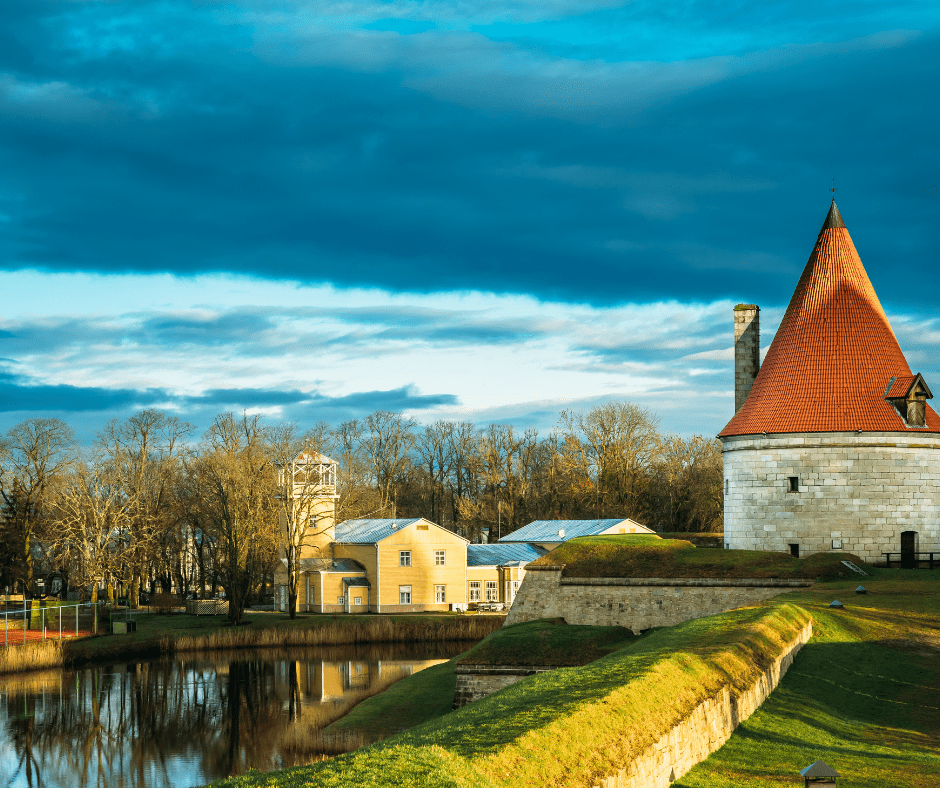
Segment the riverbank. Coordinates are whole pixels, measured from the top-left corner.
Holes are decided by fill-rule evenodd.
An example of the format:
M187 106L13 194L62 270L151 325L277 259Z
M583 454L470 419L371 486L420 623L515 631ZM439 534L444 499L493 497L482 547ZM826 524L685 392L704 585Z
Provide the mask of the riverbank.
M717 752L674 784L678 788L775 788L792 785L799 770L819 758L838 769L846 785L934 787L940 765L940 635L940 573L923 570L875 570L863 582L870 592L863 597L853 594L859 579L823 583L758 606L654 631L622 649L582 667L566 668L536 675L452 713L442 715L377 744L311 767L231 778L214 785L226 788L357 785L363 788L411 784L425 786L592 786L600 783L723 682L744 686L777 646L811 618L816 635L802 649L777 691ZM417 674L389 690L406 697L424 687L430 695L446 669L438 665L439 676ZM381 694L361 705L346 721L364 716L384 698ZM842 611L827 607L835 596L846 604Z
M59 668L74 668L89 664L151 658L185 652L256 648L314 647L357 644L459 641L475 642L499 628L505 619L500 615L418 614L406 616L341 616L300 614L293 620L283 613L246 613L246 624L233 628L221 617L196 616L180 613L164 615L148 614L135 615L136 633L100 636L75 640L47 641L0 649L0 674Z

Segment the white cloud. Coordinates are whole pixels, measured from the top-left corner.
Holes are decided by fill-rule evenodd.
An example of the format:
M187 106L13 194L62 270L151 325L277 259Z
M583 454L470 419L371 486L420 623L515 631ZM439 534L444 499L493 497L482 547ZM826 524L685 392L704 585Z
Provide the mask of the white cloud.
M8 302L8 313L0 322L0 357L14 359L16 371L42 383L167 390L179 396L196 396L209 389L251 389L314 392L333 398L397 388L457 397L460 405L441 405L414 413L421 419L462 418L475 421L524 414L550 425L560 409L608 399L630 399L662 413L664 429L715 434L730 414L732 391L732 302L635 304L609 308L542 302L530 297L471 293L417 295L294 285L233 277L105 276L21 272L0 274L0 289L21 296ZM778 306L762 309L765 351L784 309ZM900 315L893 319L905 339L925 322L914 315ZM916 354L931 347L922 339L904 347ZM273 404L265 412L275 416L286 411ZM95 314L82 314L87 304L94 304ZM203 337L202 325L217 335Z

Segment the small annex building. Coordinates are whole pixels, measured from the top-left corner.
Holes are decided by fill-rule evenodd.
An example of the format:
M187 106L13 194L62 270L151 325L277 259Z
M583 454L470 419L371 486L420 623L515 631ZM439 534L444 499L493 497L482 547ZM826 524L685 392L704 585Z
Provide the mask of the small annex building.
M620 519L573 520L536 520L499 539L496 544L525 543L535 545L546 551L551 551L570 539L589 536L625 534L656 534L653 530L628 518Z
M759 358L759 307L745 303L735 308L735 367L736 413L719 435L724 450L724 534L727 548L784 551L799 556L825 551L853 552L867 561L884 561L884 553L902 554L902 560L913 566L918 551L940 550L940 418L926 401L933 397L927 382L908 365L834 200L763 364Z
M489 544L470 544L467 548L467 603L471 606L482 604L501 604L507 607L511 606L525 575L525 566L545 554L547 550L538 546L525 543Z

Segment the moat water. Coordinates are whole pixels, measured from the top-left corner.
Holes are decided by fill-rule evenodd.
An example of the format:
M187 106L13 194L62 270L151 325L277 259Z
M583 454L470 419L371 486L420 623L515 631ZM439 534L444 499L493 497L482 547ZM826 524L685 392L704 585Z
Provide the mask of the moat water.
M252 769L266 771L305 762L310 756L296 751L296 742L306 736L310 720L328 705L389 675L414 672L443 661L466 649L465 643L217 653L5 677L0 677L0 788L189 788Z

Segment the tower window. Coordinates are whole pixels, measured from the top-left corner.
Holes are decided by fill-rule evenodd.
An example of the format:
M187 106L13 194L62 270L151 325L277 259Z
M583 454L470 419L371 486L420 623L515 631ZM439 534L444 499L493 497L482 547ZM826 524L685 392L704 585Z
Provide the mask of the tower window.
M800 558L799 557L800 550L798 542L789 544L790 555L796 558Z
M724 486L724 492L726 496L729 492L730 485L730 481L729 479L725 479Z
M799 476L789 476L788 479L788 492L800 492L799 481Z

